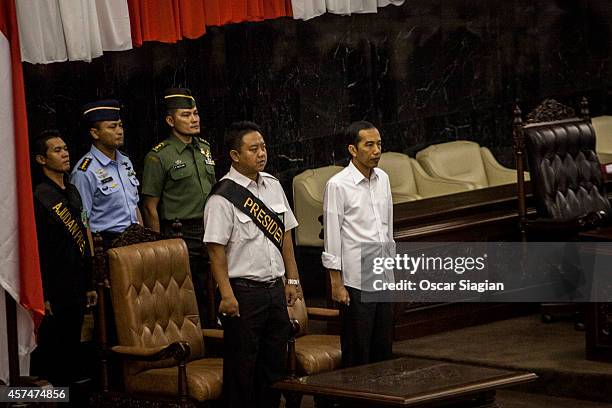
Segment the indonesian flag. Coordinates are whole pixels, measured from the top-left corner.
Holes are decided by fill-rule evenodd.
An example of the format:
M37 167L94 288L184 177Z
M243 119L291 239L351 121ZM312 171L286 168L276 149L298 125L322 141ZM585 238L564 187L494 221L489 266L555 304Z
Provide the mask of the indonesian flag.
M26 375L29 370L29 353L35 348L35 327L44 314L44 305L39 263L32 194L24 85L15 8L15 0L0 0L0 7L0 379L8 384L8 360L5 297L12 296L17 303L18 344L21 374Z

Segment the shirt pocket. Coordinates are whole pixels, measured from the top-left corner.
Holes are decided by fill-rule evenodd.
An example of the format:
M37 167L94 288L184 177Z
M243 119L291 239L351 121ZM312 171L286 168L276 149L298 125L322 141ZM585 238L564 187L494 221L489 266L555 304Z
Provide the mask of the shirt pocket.
M193 167L191 164L187 164L183 167L177 167L175 166L171 168L169 172L170 174L170 178L175 181L181 180L191 176L193 173Z
M238 222L234 225L238 228L238 233L235 237L235 241L241 241L252 240L257 237L258 229L253 220L249 216L238 209L236 209L236 215Z
M97 188L98 188L99 192L100 192L105 196L115 193L119 190L119 187L117 183L106 183L104 184L98 184Z
M390 201L389 195L387 191L381 188L377 193L376 197L374 201L377 211L380 216L382 225L388 226L389 222L389 215L388 206L393 204L388 204Z
M278 203L280 204L275 204L270 206L270 209L276 213L276 214L283 224L285 223L285 214L287 211L287 207L282 203Z

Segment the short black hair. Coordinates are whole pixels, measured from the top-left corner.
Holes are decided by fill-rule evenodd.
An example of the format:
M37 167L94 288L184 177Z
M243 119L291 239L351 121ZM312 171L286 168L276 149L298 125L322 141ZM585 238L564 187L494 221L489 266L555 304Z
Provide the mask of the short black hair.
M225 143L229 150L235 150L239 151L241 146L243 137L247 134L253 132L258 132L262 134L261 128L255 123L250 121L241 121L230 124L226 132Z
M46 153L48 148L47 141L51 139L56 137L61 138L62 136L59 130L55 129L46 129L48 130L43 130L35 140L34 142L32 151L34 156L41 155L46 157Z
M359 132L362 130L375 129L376 127L371 123L367 121L361 120L363 121L356 121L352 123L346 128L345 132L345 136L347 145L351 145L357 146L360 140Z

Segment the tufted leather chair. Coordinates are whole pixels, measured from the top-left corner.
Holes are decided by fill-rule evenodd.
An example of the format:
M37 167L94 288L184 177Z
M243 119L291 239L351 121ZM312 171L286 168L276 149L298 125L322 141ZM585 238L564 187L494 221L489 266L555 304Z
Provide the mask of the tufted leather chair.
M110 249L108 253L112 302L115 313L119 345L111 349L126 358L124 362L124 377L126 392L171 396L200 401L220 399L222 386L222 360L204 358L204 341L189 267L188 254L184 240L172 239L137 244Z
M339 315L339 311L334 309L318 308L307 308L304 300L298 300L293 307L287 307L294 331L293 336L290 342L289 353L290 376L300 375L308 375L330 371L341 367L341 357L340 338L336 335L317 335L308 333L308 326L309 318L315 319L328 320L337 319ZM293 339L295 342L293 346Z
M516 174L514 170L506 168L499 164L489 149L478 145L477 143L465 140L459 140L430 146L416 153L416 159L430 176L439 179L467 183L471 189L476 189L505 184L516 183Z
M331 177L341 171L344 168L340 166L328 166L314 169L308 169L293 178L293 192L295 215L299 224L296 230L295 237L296 245L302 246L323 247L323 241L320 235L322 228L322 223L318 220L323 214L323 199L326 183Z
M514 113L514 142L517 155L517 173L523 165L522 158L524 153L530 170L533 192L538 219L531 223L526 217L524 186L519 179L519 212L521 217L522 231L525 235L527 227L546 229L552 228L574 232L581 228L590 228L607 219L610 214L610 203L607 198L599 161L595 149L595 132L588 118L588 108L584 107L583 118L575 117L573 111L553 100L547 100L530 115L530 123L523 125L520 111L517 106ZM542 122L537 122L538 112L549 118L557 110L561 119Z
M551 99L545 100L528 115L528 123L523 125L520 108L514 107L513 131L513 141L515 152L517 169L520 227L523 240L575 240L581 230L590 230L608 222L611 210L605 189L599 161L595 149L595 131L588 116L588 105L586 98L582 99L580 116L575 115L574 110ZM582 313L583 305L554 303L542 305L542 320L547 323L569 314L574 316L576 329L584 328ZM536 218L527 219L525 185L520 175L524 165L525 156L531 173L531 183L536 209Z
M390 182L393 202L395 204L464 191L472 189L469 183L433 178L427 174L416 160L404 154L393 152L386 152L381 155L379 167L388 174Z
M538 213L541 217L563 220L577 219L591 213L602 211L609 213L610 204L605 196L604 185L599 161L595 152L595 133L588 121L572 119L551 124L535 124L525 126L527 160L531 171L533 190Z

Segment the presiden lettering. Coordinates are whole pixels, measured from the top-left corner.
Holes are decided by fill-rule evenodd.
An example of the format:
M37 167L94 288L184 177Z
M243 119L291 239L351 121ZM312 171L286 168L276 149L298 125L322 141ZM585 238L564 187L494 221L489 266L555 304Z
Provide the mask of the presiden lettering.
M283 237L283 230L280 226L267 212L265 207L262 207L258 204L251 198L247 197L244 203L244 207L248 209L250 214L252 214L260 225L273 237L275 241L282 245Z

